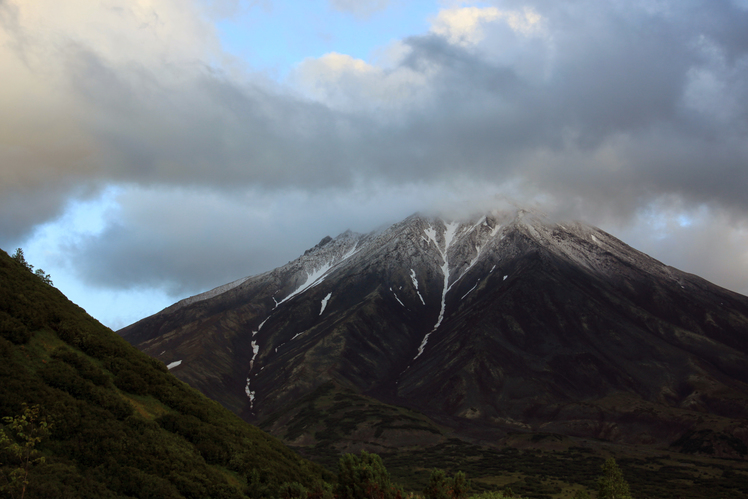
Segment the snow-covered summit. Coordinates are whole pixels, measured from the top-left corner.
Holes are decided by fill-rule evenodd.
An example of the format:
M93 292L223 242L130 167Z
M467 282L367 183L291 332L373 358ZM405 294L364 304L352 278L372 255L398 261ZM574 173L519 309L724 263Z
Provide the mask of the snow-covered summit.
M412 290L423 304L439 305L441 312L435 320L434 330L443 322L447 298L454 287L468 274L478 272L486 275L504 258L524 250L517 247L518 241L523 240L597 272L607 272L606 253L615 252L623 259L661 276L670 276L670 270L661 263L633 250L619 240L596 228L579 222L556 223L537 211L519 209L511 211L495 211L455 220L417 213L385 229L365 234L346 231L333 238L327 236L296 259L281 267L254 277L245 277L181 301L165 310L170 311L246 287L261 285L271 293L274 308L313 288L336 272L349 272L359 266L383 268L382 285L402 287L402 282L387 280L404 269L413 274L408 280L421 281L426 288ZM511 243L506 239L509 234L514 236Z

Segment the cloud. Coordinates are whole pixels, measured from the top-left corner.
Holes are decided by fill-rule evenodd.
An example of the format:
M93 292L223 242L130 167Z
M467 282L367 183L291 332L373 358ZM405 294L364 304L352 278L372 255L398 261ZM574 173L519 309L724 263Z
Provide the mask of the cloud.
M730 214L704 206L689 208L665 200L658 205L653 205L639 214L637 223L624 228L617 227L618 236L640 250L652 255L657 255L668 264L677 268L686 269L691 273L708 278L722 286L748 296L748 282L745 277L748 267L748 224L743 220L737 219Z
M468 4L442 10L431 19L431 28L394 42L369 61L334 52L300 61L286 81L279 83L240 69L242 65L221 51L208 5L172 0L98 2L0 2L0 71L6 75L0 97L0 147L0 245L18 241L41 223L59 218L71 198L87 198L114 184L124 189L117 199L121 209L103 232L68 246L86 282L117 287L157 286L176 294L204 289L288 260L329 232L350 228L361 231L449 197L457 205L501 193L522 203L542 201L548 211L580 218L630 234L654 250L739 287L748 280L748 265L733 241L721 256L736 263L711 258L707 246L696 246L699 253L676 252L667 242L647 244L645 213L653 209L668 213L662 200L677 200L678 213L700 213L692 227L672 230L666 241L685 241L689 234L740 242L748 215L748 11L736 2L695 0L690 2L503 1L480 7ZM228 13L239 5L230 1L212 5ZM335 8L351 11L352 3L335 3ZM486 195L470 195L480 185ZM370 9L382 3L359 3Z
M346 111L388 112L374 119L389 121L391 118L400 116L402 112L424 105L429 100L428 72L420 71L404 66L390 69L372 65L362 60L344 54L329 53L319 58L308 58L301 62L291 75L292 82L309 97L315 100L324 102L334 109ZM410 49L406 47L396 54L397 47L392 47L390 53L400 60Z
M495 188L465 180L456 184L413 183L394 186L378 183L363 183L344 190L334 188L311 192L297 188L274 192L253 189L243 193L226 194L203 188L145 188L130 186L118 188L105 201L108 207L102 229L72 237L59 251L59 257L74 265L80 279L92 286L105 289L158 288L175 297L188 295L249 275L253 275L284 264L296 258L326 235L335 236L349 229L359 232L368 232L384 224L394 223L419 210L445 210L454 213L465 209L464 200L469 196L487 206L494 206L499 193Z
M530 35L539 31L542 18L536 11L531 8L526 7L520 11L502 11L495 7L458 7L460 8L442 9L432 21L431 32L448 39L449 43L464 46L475 45L485 39L484 25L501 20L515 32L525 35Z

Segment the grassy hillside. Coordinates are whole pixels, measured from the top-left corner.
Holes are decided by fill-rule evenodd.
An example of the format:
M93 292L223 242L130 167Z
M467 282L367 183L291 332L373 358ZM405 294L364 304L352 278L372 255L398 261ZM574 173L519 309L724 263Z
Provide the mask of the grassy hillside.
M599 440L576 438L550 433L516 433L496 440L492 433L481 434L477 428L473 439L456 438L456 433L434 423L422 414L401 407L391 406L328 383L260 423L260 427L276 435L303 455L336 472L342 453L364 450L377 452L391 475L392 480L409 492L421 492L427 487L434 469L441 469L452 475L462 470L471 481L473 493L511 492L527 499L567 499L584 490L593 493L597 490L601 467L607 458L615 457L635 499L684 499L748 499L748 463L744 460L715 459L710 453L691 455L677 452L682 446L665 449L646 446L627 446ZM739 445L726 440L723 445ZM693 441L703 445L692 435Z
M299 482L308 487L326 476L321 468L303 459L269 435L252 426L170 375L164 365L135 349L17 261L0 250L0 418L4 418L0 427L11 439L0 447L0 494L11 496L20 479L12 472L23 468L23 455L13 451L13 444L25 444L30 436L39 435L40 442L33 442L36 461L29 466L27 497L114 498L121 497L158 498L238 498L263 495L264 490L276 490L283 482ZM26 421L25 438L12 428L13 417L17 424L25 412L33 421ZM51 424L47 435L42 427L45 422ZM38 406L39 414L28 413Z

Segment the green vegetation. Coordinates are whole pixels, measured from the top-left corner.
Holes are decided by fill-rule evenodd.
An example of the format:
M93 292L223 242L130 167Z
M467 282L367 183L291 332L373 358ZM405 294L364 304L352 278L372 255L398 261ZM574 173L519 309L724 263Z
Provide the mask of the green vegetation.
M17 248L16 252L11 256L11 258L38 277L42 282L49 285L53 285L50 275L46 273L40 268L35 271L33 269L34 267L26 261L22 248Z
M0 489L8 491L12 497L19 497L23 499L29 484L29 474L32 467L45 463L45 459L34 447L49 435L50 426L44 417L40 416L40 406L29 407L23 403L23 414L15 417L4 417L3 422L7 426L0 433L0 448L10 453L18 461L18 467L10 470L7 474L3 469L2 478L3 483Z
M389 449L379 452L383 462L391 474L392 481L400 485L407 492L422 492L428 484L434 469L443 469L445 473L453 475L461 471L471 478L471 489L474 494L493 494L499 492L506 495L537 499L572 498L582 499L597 496L602 467L605 463L605 452L591 448L568 445L569 439L565 437L568 447L564 450L543 450L530 448L500 447L473 444L457 439L450 439L442 444L420 449ZM642 457L617 457L616 462L630 487L631 496L637 499L694 499L713 498L748 499L748 463L734 460L719 460L667 453ZM298 448L305 456L324 464L333 472L335 467L328 464L336 455L332 446ZM556 441L556 437L542 439ZM527 441L533 442L533 438L528 436Z
M388 472L379 456L362 451L360 455L347 454L341 457L339 464L338 482L335 496L339 499L366 499L370 498L383 499L393 499L402 497L402 491L393 485Z
M272 429L279 419L290 415L291 419L284 426L282 437L291 442L303 434L313 434L319 448L329 447L342 438L347 437L364 426L372 430L374 439L379 439L388 431L400 431L423 432L441 436L441 430L434 426L427 418L401 407L391 406L353 392L336 388L333 383L328 382L317 389L288 408L272 415L259 424L262 429ZM335 464L337 457L327 464Z
M613 458L608 458L601 468L603 473L598 482L598 499L631 499L628 482L624 479L620 469Z
M13 259L0 251L0 417L4 423L0 427L0 497L113 498L125 497L152 498L209 498L274 497L285 482L296 482L312 490L318 482L332 475L300 457L281 443L174 378L162 363L144 355L30 272L21 251Z
M406 493L422 493L429 483L434 469L442 469L453 476L461 471L471 477L471 488L476 493L515 495L536 499L597 497L600 471L611 451L601 450L599 445L580 447L579 442L558 434L540 433L526 436L522 447L472 444L450 436L447 430L437 426L422 414L403 408L388 405L328 383L286 408L270 416L259 425L291 443L302 437L306 445L294 447L299 453L336 473L342 450L355 438L359 445L377 450L393 481L401 486ZM620 471L630 486L631 496L641 499L650 498L694 499L707 497L748 499L748 463L732 460L716 460L672 453L628 455L615 451ZM401 435L418 435L422 443L408 447L403 445Z
M458 472L452 477L448 477L443 470L434 470L431 475L428 485L424 488L423 493L426 499L467 499L470 488L470 484L467 480L464 472Z

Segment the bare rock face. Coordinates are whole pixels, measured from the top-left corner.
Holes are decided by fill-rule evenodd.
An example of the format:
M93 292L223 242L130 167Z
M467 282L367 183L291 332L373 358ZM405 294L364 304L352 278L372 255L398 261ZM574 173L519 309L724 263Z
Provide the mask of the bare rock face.
M463 432L537 431L606 439L618 442L699 447L696 442L718 442L721 455L738 454L748 441L744 420L748 417L748 299L656 261L597 228L579 223L552 223L537 214L521 211L490 213L474 220L448 221L415 215L383 231L363 235L349 232L322 241L298 259L268 273L245 278L181 302L120 331L127 340L166 363L182 360L173 373L250 421L259 421L328 382L390 403L418 409L440 423Z

